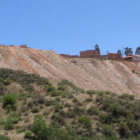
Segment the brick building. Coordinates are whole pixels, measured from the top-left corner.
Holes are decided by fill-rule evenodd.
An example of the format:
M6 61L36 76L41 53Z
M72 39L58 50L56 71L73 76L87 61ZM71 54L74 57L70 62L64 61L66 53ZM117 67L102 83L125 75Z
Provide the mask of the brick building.
M116 60L121 58L121 56L119 54L115 53L108 53L108 59L111 60Z
M22 45L19 47L26 48L27 48L27 46L23 44L24 45Z
M99 58L101 60L108 60L108 58L109 60L108 55L100 55Z
M84 51L81 51L80 53L80 57L83 58L97 58L101 55L100 54L98 51L92 50L88 50Z

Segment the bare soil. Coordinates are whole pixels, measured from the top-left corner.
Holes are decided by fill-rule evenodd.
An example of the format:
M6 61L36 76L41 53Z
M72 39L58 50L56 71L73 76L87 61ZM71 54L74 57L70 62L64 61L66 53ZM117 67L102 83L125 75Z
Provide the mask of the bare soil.
M138 97L140 97L140 63L132 62L123 62L107 60L100 60L89 58L91 59L85 58L75 58L67 59L60 56L54 52L50 51L39 50L30 48L24 48L16 46L5 46L1 45L0 48L0 67L4 68L8 68L16 70L22 70L29 73L35 73L48 78L55 83L61 79L67 79L83 89L109 90L110 91L118 93L116 94L128 93L136 95Z

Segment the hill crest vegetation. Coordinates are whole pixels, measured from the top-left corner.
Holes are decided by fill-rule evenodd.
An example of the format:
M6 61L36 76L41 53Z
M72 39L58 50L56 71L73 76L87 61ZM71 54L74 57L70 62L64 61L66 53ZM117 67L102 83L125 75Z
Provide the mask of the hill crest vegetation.
M0 139L5 140L9 140L11 139L18 140L22 139L41 140L104 140L135 139L140 139L140 100L135 98L135 96L127 94L120 95L107 91L85 90L80 88L76 86L72 83L67 80L63 79L58 82L57 86L55 86L46 78L41 77L35 74L28 74L22 71L18 71L7 69L2 68L0 71L0 105L1 103L0 112Z

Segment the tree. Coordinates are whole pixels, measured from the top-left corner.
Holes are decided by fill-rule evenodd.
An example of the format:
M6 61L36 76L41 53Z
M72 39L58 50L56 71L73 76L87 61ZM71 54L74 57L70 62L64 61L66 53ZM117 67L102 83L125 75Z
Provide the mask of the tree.
M34 134L35 135L35 139L40 140L48 140L49 134L50 136L50 131L47 125L46 126L46 122L41 115L39 115L35 116L35 118L33 124L31 128L31 130Z
M107 54L108 56L109 52L107 49Z
M140 47L139 45L136 49L135 53L136 55L140 55Z
M100 50L98 45L97 43L94 47L95 50L100 53Z
M125 50L125 55L128 56L133 54L132 48L126 47Z
M117 53L118 55L119 53L120 57L122 57L122 53L121 50L118 50Z

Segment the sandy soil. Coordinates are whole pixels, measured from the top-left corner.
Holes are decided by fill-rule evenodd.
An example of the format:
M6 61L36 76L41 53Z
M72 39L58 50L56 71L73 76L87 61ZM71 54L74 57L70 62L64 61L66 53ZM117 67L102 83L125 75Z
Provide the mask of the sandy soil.
M26 72L39 74L39 75L47 77L53 81L55 82L61 79L67 79L69 80L80 87L86 89L107 90L115 92L119 94L126 93L134 94L138 97L140 97L140 65L139 63L131 62L123 62L106 60L100 61L102 60L83 58L78 58L66 59L51 51L47 51L28 48L24 48L16 46L5 46L1 45L0 48L0 67L8 68L18 70L22 70ZM135 73L132 72L132 70L135 70Z

